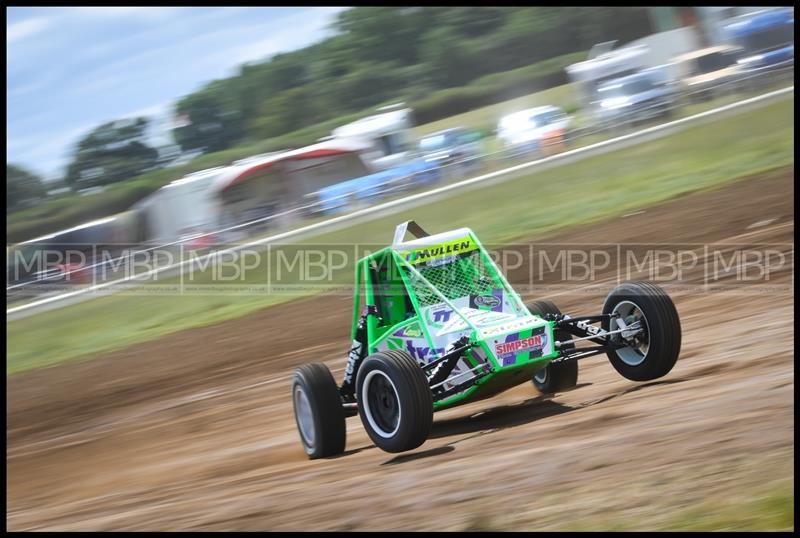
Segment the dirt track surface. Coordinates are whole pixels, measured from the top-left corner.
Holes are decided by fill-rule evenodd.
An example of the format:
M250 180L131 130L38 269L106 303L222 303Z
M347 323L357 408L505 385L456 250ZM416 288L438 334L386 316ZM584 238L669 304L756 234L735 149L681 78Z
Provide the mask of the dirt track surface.
M185 331L88 361L20 374L7 379L7 526L9 530L425 530L574 528L584 523L609 524L620 518L641 518L641 528L654 528L673 511L794 480L793 265L772 275L770 285L783 285L786 291L697 293L676 291L673 295L684 328L681 357L671 374L652 383L633 383L620 377L603 356L582 362L578 389L548 399L537 396L531 385L518 387L492 399L436 414L432 436L420 449L398 456L374 448L356 416L349 419L346 455L333 459L309 461L301 449L292 413L289 384L293 368L305 362L325 360L340 381L348 345L351 298L331 296L295 302L209 327ZM633 215L554 237L549 242L781 243L781 252L793 254L793 169L776 176L749 179L716 191L683 197ZM549 295L567 313L597 313L616 276L608 273L604 289L560 291ZM702 284L702 266L689 279Z

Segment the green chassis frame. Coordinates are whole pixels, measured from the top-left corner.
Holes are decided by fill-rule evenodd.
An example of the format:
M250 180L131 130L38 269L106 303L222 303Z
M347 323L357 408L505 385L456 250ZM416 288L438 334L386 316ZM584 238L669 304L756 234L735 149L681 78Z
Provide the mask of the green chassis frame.
M410 281L409 273L423 282L464 322L469 329L465 350L459 356L472 368L484 367L465 388L458 387L456 393L438 397L434 392L434 411L490 397L515 386L528 382L536 372L561 355L555 344L554 335L555 322L531 314L518 295L509 284L473 233L469 230L468 237L474 244L484 266L496 282L502 283L502 288L508 301L513 303L520 313L524 313L524 324L519 321L511 331L492 334L494 338L516 333L521 338L529 338L534 330L544 331L548 342L552 343L550 352L536 356L523 352L519 354L513 364L504 365L481 333L481 329L466 316L393 247L387 247L360 259L356 265L354 303L351 334L354 344L341 390L347 406L352 394L353 379L362 360L378 350L377 346L384 342L399 329L417 322L431 350L435 349L428 320L424 319L419 299ZM405 293L413 306L413 315L389 326L380 324L381 318L375 314L377 307L375 273L370 269L388 261L392 268L405 268L397 272L403 282L399 294ZM368 313L361 315L362 283L364 287L363 299ZM445 353L431 355L429 363L443 358Z

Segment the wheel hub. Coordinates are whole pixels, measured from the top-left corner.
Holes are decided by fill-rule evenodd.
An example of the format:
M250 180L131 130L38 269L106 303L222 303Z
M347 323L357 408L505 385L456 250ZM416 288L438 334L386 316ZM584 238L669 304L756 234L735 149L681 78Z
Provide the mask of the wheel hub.
M624 333L618 338L628 346L617 350L617 354L624 363L630 366L637 366L645 361L649 348L649 337L647 320L639 306L630 301L622 301L614 307L612 313L613 319L621 319L625 326L632 326L636 325L641 328L627 338ZM623 328L617 323L617 327L612 327L612 329L619 329Z
M294 400L298 427L304 442L309 446L313 446L315 437L314 432L314 421L310 403L307 396L300 386L296 386L294 394Z
M374 370L368 374L364 381L363 392L365 396L364 409L368 421L374 431L382 437L388 438L394 435L399 428L401 411L397 391L393 383L386 374L378 370Z

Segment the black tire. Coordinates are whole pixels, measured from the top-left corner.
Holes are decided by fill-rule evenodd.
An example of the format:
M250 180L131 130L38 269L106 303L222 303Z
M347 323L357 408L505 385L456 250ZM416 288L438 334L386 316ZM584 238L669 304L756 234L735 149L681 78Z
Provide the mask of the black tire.
M310 459L332 456L344 452L346 441L346 427L345 414L337 385L329 369L322 363L310 363L302 366L295 371L292 387L292 397L296 423L302 444Z
M411 450L420 446L426 441L431 430L433 418L433 397L426 377L422 369L410 354L403 350L392 350L375 353L366 358L359 368L357 378L357 392L359 415L365 429L375 445L387 452L394 453Z
M578 372L578 360L559 363L550 363L544 368L536 372L531 380L534 386L541 394L550 394L567 391L577 386ZM533 314L544 317L545 314L562 314L553 302L546 300L538 300L527 305L528 310ZM554 334L556 339L563 341L571 339L571 334L561 329L557 329ZM561 349L574 349L575 344L568 344Z
M620 374L627 379L635 381L648 381L662 377L669 373L677 361L681 345L681 329L679 317L675 305L663 289L649 282L627 282L618 286L608 295L603 308L603 314L610 314L616 310L633 320L643 317L637 314L643 314L645 331L637 341L640 345L607 352L611 363ZM610 321L603 321L603 329L609 330ZM615 322L613 329L619 329Z

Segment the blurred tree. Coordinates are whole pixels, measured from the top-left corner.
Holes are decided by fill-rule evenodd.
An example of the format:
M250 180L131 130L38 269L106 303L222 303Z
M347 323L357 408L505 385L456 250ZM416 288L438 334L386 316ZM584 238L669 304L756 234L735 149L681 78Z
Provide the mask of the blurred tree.
M173 136L183 151L198 150L209 152L222 150L231 146L243 137L240 92L236 90L242 81L235 79L215 81L198 92L186 96L177 103L176 110L178 114L185 114L188 118L188 124L173 131Z
M264 108L255 123L254 130L261 137L268 138L296 130L316 122L321 113L320 108L321 104L316 98L312 88L303 86L284 91L276 95L264 104Z
M339 13L334 27L348 37L358 47L353 49L358 60L378 62L396 62L402 65L409 65L417 62L417 49L426 25L420 24L424 8L374 7L358 7Z
M200 150L210 152L228 149L237 144L280 135L391 100L420 99L437 90L465 85L479 77L523 67L567 53L586 51L597 42L618 39L621 44L652 32L646 8L608 7L357 7L340 12L331 26L335 33L331 37L307 47L243 65L235 76L213 82L179 100L175 112L189 119L187 124L172 131L182 151Z
M463 85L475 78L478 72L479 64L475 59L473 48L468 41L459 38L456 31L448 27L442 27L433 30L426 35L422 49L423 58L426 64L432 79L436 82L439 88L444 88Z
M72 160L67 169L66 181L73 190L86 187L103 185L125 180L141 174L155 167L159 152L145 144L148 119L141 117L133 119L127 119L106 123L96 128L79 142Z
M7 211L19 208L27 201L34 200L45 195L46 191L45 187L40 177L16 165L7 163Z
M440 23L443 23L450 27L461 36L468 38L482 37L500 29L503 25L509 12L508 8L492 7L450 7L440 13L439 18Z
M399 67L391 63L381 63L365 62L356 69L339 78L336 82L335 94L341 104L340 109L344 111L357 111L380 103L397 95L398 86L402 86L398 71Z

